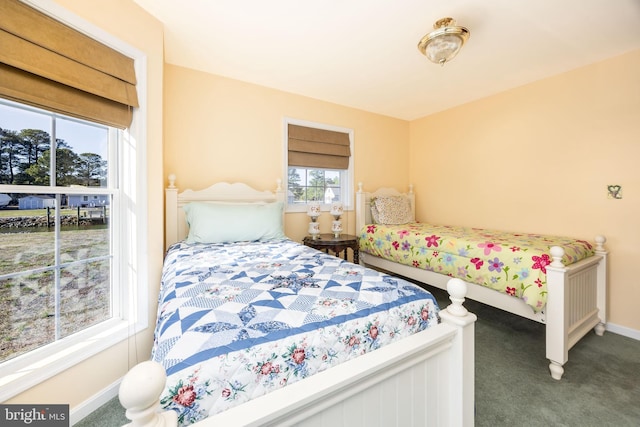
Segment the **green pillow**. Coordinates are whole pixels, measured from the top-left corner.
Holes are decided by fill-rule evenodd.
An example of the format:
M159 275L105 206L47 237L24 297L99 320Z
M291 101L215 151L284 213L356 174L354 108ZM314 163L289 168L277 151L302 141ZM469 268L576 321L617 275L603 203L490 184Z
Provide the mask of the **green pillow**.
M283 229L283 202L261 203L240 203L192 202L183 207L186 213L186 219L189 226L189 232L186 242L191 243L226 243L235 242L280 239L285 237Z

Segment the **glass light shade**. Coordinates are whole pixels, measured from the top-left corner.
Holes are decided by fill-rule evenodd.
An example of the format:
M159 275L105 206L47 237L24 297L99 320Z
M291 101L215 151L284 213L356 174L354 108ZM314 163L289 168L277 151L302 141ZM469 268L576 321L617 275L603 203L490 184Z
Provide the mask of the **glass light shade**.
M425 56L434 63L443 64L449 61L455 57L462 47L463 41L460 36L453 34L445 34L433 39L428 43L425 50Z
M464 27L455 26L455 21L451 18L444 18L437 21L434 25L434 30L423 37L418 44L418 49L430 60L435 63L442 65L452 60L460 50L470 35L469 30Z

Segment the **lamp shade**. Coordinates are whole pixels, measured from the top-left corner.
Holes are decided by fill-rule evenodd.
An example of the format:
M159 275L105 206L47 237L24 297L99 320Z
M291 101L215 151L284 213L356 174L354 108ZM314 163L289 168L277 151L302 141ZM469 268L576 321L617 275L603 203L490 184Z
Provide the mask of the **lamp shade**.
M330 214L334 216L341 216L343 213L343 207L342 203L338 202L334 202L331 206Z
M312 201L307 204L307 215L313 218L315 218L319 216L321 211L320 203L316 201Z

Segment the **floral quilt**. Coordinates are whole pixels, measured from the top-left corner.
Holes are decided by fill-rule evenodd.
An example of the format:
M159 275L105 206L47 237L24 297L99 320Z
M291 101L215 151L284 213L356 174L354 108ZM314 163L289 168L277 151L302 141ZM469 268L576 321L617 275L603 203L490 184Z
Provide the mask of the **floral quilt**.
M522 299L537 312L544 308L547 296L546 279L546 268L552 261L549 252L551 246L561 246L564 250L563 264L568 265L593 255L595 251L589 242L566 237L550 236L453 226L446 226L421 223L411 223L399 225L368 224L361 230L359 244L361 251L399 263L462 279L468 282L479 284Z
M165 257L152 358L164 365L168 378L161 400L162 407L177 411L180 424L187 425L246 401L287 385L422 330L438 322L438 307L433 296L423 289L404 280L368 269L286 239L272 241L239 243L231 245L178 243L172 246Z

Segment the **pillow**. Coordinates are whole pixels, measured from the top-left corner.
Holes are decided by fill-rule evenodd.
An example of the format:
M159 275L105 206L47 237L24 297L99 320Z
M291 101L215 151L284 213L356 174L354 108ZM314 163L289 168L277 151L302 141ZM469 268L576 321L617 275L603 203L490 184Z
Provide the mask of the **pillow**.
M399 195L397 196L377 196L371 200L371 212L374 223L385 224L404 224L416 221L414 219L410 198Z
M186 240L189 243L227 243L245 241L268 240L284 238L283 223L283 202L263 203L237 203L193 202L182 207L186 213L186 219L189 226L189 233Z

